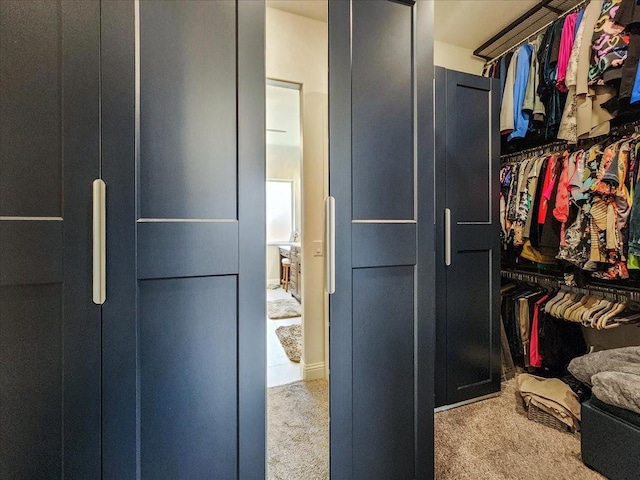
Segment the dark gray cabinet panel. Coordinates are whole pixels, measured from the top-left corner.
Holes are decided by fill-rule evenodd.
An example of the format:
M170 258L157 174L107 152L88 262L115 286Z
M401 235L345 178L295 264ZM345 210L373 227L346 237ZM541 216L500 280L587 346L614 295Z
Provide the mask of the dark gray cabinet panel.
M140 279L236 274L238 270L238 225L237 221L225 222L153 222L147 223L139 221L137 230L138 236L138 275ZM218 248L222 244L229 247L224 249ZM159 262L160 257L163 261Z
M385 439L406 439L407 434L414 431L414 341L414 266L355 269L353 275L353 338L353 406L354 412L353 427L354 443L365 446L354 459L353 478L414 478L416 452L404 443Z
M264 5L259 2L166 2L142 1L138 3L108 2L102 8L104 177L108 185L108 258L117 265L107 270L108 300L103 309L104 331L103 452L106 478L265 478L265 246Z
M496 123L499 100L496 85L489 79L453 71L436 68L436 133L438 220L437 263L438 267L437 298L437 371L436 406L450 405L500 391L499 287L499 256L498 189L499 141ZM451 211L451 265L445 265L445 208Z
M100 308L91 302L91 182L100 175L99 82L100 5L96 2L2 1L0 5L0 195L0 478L101 478L100 439Z
M56 219L46 220L21 220L15 217L6 216L0 220L0 274L0 286L59 283L63 281L63 242L64 226L63 222Z
M0 132L3 153L0 168L0 191L4 192L0 206L0 215L62 217L62 179L63 163L62 154L63 50L62 39L67 40L60 2L42 1L3 1L1 6L2 28L0 32L0 76L3 80L2 84Z
M329 122L330 194L335 198L336 290L330 297L330 400L331 478L424 479L433 478L433 396L434 312L431 297L434 285L433 256L433 137L432 133L433 91L433 2L389 2L385 0L364 2L329 1Z
M0 380L2 413L0 448L2 453L0 471L2 478L41 478L48 475L62 477L62 465L63 441L60 428L63 422L62 387L63 368L62 329L63 320L62 297L62 283L57 284L2 287L0 302L0 348L2 364L2 375Z
M352 226L353 260L353 267L391 266L404 265L415 265L416 259L416 223L387 224L381 223L357 223Z
M235 478L237 463L237 365L236 304L227 300L236 296L236 276L220 277L150 280L139 282L140 407L141 461L143 478L203 478L203 473L213 469L220 478Z
M387 1L380 1L371 5L367 2L356 2L352 4L353 19L352 46L352 154L353 218L374 220L385 219L401 220L413 218L414 210L413 180L414 176L413 109L413 13L411 8Z
M140 1L140 137L139 176L140 180L139 209L142 218L236 219L237 162L236 153L236 4L230 0L210 2Z

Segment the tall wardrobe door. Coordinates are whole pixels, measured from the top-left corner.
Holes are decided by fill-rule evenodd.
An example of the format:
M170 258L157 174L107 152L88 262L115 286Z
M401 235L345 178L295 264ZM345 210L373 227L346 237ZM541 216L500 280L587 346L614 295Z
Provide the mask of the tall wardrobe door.
M0 207L0 479L47 478L99 478L101 470L100 441L100 307L92 303L91 182L100 175L99 124L99 33L100 11L98 2L84 2L3 0L0 4Z
M335 198L335 293L330 296L330 399L331 477L342 479L388 479L433 478L433 313L429 296L433 289L433 160L432 89L433 75L432 2L345 1L329 1L330 167L330 195ZM417 209L419 191L428 208Z
M265 257L264 3L221 1L192 2L155 1L105 2L102 8L103 105L103 171L108 190L107 235L107 301L104 307L103 412L104 478L193 479L265 478Z
M495 80L438 68L436 72L436 120L438 188L438 279L437 286L438 320L438 405L449 405L500 391L501 357L500 351L499 268L499 190L498 177L500 140L497 125L497 113L499 105L498 89Z

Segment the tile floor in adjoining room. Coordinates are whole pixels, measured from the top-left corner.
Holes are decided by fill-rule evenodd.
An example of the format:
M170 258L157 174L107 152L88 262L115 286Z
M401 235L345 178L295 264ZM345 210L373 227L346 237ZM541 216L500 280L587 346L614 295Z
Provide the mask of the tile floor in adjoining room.
M301 323L301 317L290 318L278 320L272 320L266 317L267 327L267 388L302 380L301 368L299 363L291 362L288 358L275 332L278 327L292 325ZM267 301L282 299L290 299L295 300L290 293L286 292L281 288L273 290L267 288Z

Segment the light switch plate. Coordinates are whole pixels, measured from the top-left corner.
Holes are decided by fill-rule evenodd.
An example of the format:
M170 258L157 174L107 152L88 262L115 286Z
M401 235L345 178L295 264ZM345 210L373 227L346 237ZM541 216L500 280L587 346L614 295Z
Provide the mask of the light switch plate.
M323 254L323 243L320 239L320 241L314 241L313 244L314 250L314 254L312 254L316 257L324 255Z

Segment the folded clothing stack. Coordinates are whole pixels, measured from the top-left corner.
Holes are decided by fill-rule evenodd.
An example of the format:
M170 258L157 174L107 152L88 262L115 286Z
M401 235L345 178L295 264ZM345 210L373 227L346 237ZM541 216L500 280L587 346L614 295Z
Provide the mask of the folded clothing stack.
M593 395L599 400L607 404L632 411L640 414L640 346L633 346L596 352L573 359L568 366L569 370L577 379L591 387Z
M522 374L517 377L518 389L528 409L532 405L545 412L551 415L569 427L573 431L579 430L580 418L580 403L578 397L567 384L556 378L543 378L528 374Z

